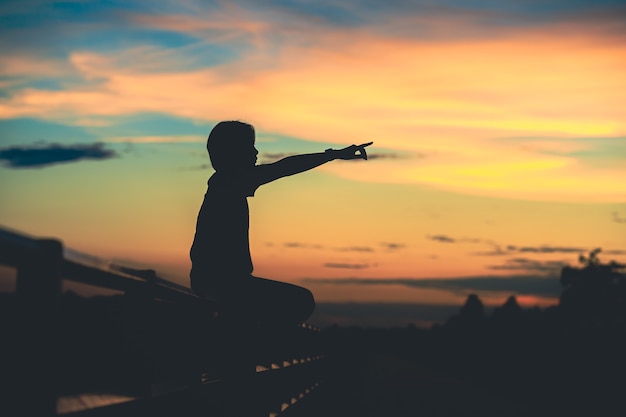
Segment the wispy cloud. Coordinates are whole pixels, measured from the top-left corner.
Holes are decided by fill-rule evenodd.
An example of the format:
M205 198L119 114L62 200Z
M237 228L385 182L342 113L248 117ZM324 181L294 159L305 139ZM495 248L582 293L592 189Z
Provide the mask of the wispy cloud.
M11 168L35 168L48 167L57 164L75 162L82 160L103 160L113 158L117 156L116 152L110 149L106 149L103 143L64 145L54 144L35 146L15 146L0 149L0 160L4 161L5 165Z
M260 164L267 164L275 162L286 157L296 155L296 152L261 152L258 156L258 160Z
M504 250L498 245L494 245L492 250L480 251L471 252L471 255L476 256L503 256L511 254L508 251Z
M374 252L373 248L369 246L348 246L350 247L345 247L337 248L334 250L341 252Z
M355 269L357 270L362 269L366 269L370 267L370 265L368 264L358 263L360 264L352 263L327 262L323 266L327 268L348 269Z
M617 223L626 223L626 217L622 217L618 212L613 212L612 215L612 220Z
M386 153L372 152L368 152L367 155L369 160L384 159L403 159L410 158L410 156L396 153ZM426 158L427 156L426 154L418 153L413 156L415 158Z
M323 246L319 244L314 244L298 242L287 242L283 244L283 247L293 249L317 249L315 250L323 249Z
M375 247L363 245L356 245L336 247L328 247L322 244L292 241L294 242L285 242L281 244L282 247L290 249L325 250L329 250L335 252L373 253L378 251ZM379 245L384 249L382 250L391 251L397 251L403 249L406 245L399 243L384 242ZM350 265L348 264L335 264L331 263L326 265L329 267L346 267L337 265ZM274 243L267 243L267 246L274 246Z
M387 251L397 251L405 248L407 246L406 245L402 243L390 242L383 242L379 244Z
M376 251L374 247L362 245L357 245L337 247L328 247L322 244L314 243L291 241L293 242L285 242L280 245L283 247L289 249L323 250L328 250L338 252L372 253ZM392 250L401 248L404 245L396 244L381 244L386 248L390 247ZM274 243L267 243L266 246L274 246Z
M567 246L537 245L539 246L520 246L508 244L508 245L499 244L492 241L484 241L493 247L493 249L488 251L478 251L470 253L475 256L501 256L510 255L518 253L554 254L563 253L561 254L582 253L588 251L588 249L583 247Z
M507 248L508 251L523 253L579 253L587 251L585 248L579 247L552 246L548 245L536 246L522 246L520 247L512 245L508 245Z
M455 243L456 241L456 239L450 237L445 235L430 235L426 237L428 239L439 242L446 243Z
M426 237L427 239L444 243L487 243L491 244L492 242L488 240L478 239L480 238L460 237L462 238L451 237L447 235L441 234L436 235L427 235Z
M558 275L561 269L569 264L568 262L560 261L542 261L526 258L514 258L506 261L505 265L493 265L487 266L488 269L497 270L522 271L531 272L542 272L547 274Z
M526 246L521 246L509 244L500 244L490 239L472 238L464 237L458 238L440 234L438 235L427 235L426 238L433 241L444 243L461 243L484 244L491 246L491 250L476 251L469 253L474 256L508 256L516 254L524 254L528 253L537 254L581 254L587 252L588 248L576 246L558 246L548 245ZM514 258L508 261L509 265L492 267L492 269L523 269L521 266L526 258ZM527 265L530 265L530 260L528 260Z
M391 278L379 279L357 278L309 278L304 281L318 284L341 285L387 286L396 285L419 289L439 289L462 295L472 292L503 293L510 293L524 295L532 295L540 297L556 297L560 294L561 288L558 278L529 274L527 275L499 276L473 276L454 278Z

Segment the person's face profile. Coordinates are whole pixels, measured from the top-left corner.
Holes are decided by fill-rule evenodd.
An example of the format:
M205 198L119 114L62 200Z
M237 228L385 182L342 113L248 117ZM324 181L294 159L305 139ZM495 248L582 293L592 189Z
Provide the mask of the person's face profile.
M247 141L245 146L241 150L241 161L243 166L246 167L255 166L257 161L257 156L259 152L258 151L255 146L255 141L253 137L250 141Z
M256 164L257 160L258 151L254 143L255 142L253 142L250 148L250 157L251 165L253 166Z

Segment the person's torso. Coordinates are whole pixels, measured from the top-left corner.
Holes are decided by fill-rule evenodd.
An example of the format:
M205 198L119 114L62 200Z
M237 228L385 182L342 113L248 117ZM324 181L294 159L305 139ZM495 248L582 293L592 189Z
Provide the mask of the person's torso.
M192 262L192 281L200 275L202 279L217 280L226 279L230 276L250 275L253 269L249 247L249 212L247 198L251 191L245 179L228 177L214 174L209 181L209 185L197 218L196 232L190 254Z

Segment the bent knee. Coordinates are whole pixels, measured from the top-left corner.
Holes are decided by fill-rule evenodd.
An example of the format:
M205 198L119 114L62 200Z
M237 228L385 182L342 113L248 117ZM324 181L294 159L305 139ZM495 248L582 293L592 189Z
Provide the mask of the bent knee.
M302 309L307 311L308 315L312 314L315 309L316 303L315 304L315 299L313 293L309 290L305 288L302 288L301 303L302 301Z

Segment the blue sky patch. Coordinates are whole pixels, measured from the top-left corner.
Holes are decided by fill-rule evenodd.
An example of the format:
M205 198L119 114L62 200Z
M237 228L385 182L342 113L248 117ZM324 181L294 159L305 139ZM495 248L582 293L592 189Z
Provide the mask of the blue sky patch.
M52 122L39 119L25 118L18 118L16 119L0 120L0 143L3 147L19 145L30 145L38 143L49 143L51 142L65 144L71 143L92 141L97 137L81 126L75 126Z

